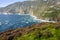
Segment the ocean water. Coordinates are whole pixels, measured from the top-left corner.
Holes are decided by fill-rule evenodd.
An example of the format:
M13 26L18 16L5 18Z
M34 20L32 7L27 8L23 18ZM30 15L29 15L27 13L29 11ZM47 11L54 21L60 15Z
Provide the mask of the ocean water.
M37 23L37 22L34 17L33 17L30 15L19 15L15 14L9 15L0 14L0 32L2 32L8 30L19 28L28 27L26 26L31 26L33 24Z

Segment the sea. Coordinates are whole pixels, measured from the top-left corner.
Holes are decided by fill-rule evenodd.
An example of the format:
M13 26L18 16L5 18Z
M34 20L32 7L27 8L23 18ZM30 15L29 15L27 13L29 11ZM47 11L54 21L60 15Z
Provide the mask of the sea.
M22 14L24 15L20 14L22 15L14 14L7 15L3 14L0 14L0 32L4 32L5 31L14 29L19 28L27 27L33 25L31 24L35 24L39 22L36 20L35 21L36 17L28 14Z

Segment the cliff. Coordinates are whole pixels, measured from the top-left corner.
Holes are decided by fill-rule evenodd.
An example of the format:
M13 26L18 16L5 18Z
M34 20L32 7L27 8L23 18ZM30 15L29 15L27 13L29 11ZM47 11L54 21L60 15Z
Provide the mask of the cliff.
M38 0L36 1L28 1L20 2L16 2L12 4L8 5L5 7L1 7L0 9L0 13L8 13L6 14L10 13L14 13L15 15L15 13L22 14L28 14L37 16L37 18L42 18L42 16L46 13L44 12L52 6L57 6L57 2L58 4L60 1L60 0Z

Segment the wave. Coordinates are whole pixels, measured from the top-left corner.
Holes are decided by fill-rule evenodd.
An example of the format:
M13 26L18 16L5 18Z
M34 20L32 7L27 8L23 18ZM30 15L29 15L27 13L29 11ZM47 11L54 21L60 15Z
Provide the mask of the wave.
M31 15L34 19L35 20L39 22L49 22L56 23L56 21L52 21L40 19L39 20L36 16L32 15Z

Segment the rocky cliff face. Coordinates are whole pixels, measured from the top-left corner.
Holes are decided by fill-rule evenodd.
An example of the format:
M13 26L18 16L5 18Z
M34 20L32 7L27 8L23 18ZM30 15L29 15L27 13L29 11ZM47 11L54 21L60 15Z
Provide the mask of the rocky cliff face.
M0 8L0 13L16 13L23 14L27 14L34 15L38 17L41 17L41 13L42 15L43 13L48 7L46 6L56 5L56 2L57 4L60 0L41 0L37 1L30 1L18 2L14 3L2 8ZM38 4L38 5L37 6L37 4Z
M14 3L2 8L0 8L0 12L3 13L25 13L26 11L26 14L29 10L30 11L31 6L35 5L36 2L28 1L24 1L26 2L18 2Z

